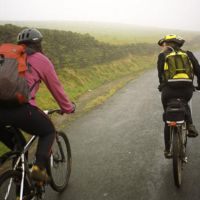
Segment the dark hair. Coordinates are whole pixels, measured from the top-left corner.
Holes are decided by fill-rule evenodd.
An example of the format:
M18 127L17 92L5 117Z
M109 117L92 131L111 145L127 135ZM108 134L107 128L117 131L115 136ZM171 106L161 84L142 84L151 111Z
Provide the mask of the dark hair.
M28 54L32 54L38 52L43 53L43 51L41 42L35 43L27 42L22 43L25 44L27 47L27 52Z

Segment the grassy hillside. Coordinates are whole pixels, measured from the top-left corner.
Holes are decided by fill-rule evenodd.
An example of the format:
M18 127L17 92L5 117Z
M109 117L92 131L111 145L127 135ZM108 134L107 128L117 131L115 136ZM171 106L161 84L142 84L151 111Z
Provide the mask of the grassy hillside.
M86 34L75 33L70 31L63 31L44 29L40 29L44 37L43 43L44 51L53 61L57 68L62 67L86 67L98 64L102 64L110 62L119 59L127 57L128 54L141 55L146 55L152 52L155 52L156 48L154 45L145 43L136 44L116 45L100 42L90 35ZM5 25L0 25L0 43L7 42L15 42L17 35L22 28L23 27L14 26L10 24Z
M123 59L111 62L107 64L99 65L95 65L87 68L79 69L70 68L58 69L57 71L60 79L63 84L65 89L68 93L71 98L76 101L81 95L88 91L93 90L101 85L128 75L133 74L133 75L150 68L155 66L155 56L151 55L141 56L137 56L129 55L128 57ZM52 107L58 107L55 101L47 90L44 86L41 88L37 98L38 104L45 109ZM46 102L48 98L48 105Z
M179 30L167 29L151 27L147 27L139 26L124 24L106 23L88 22L66 21L22 21L14 22L11 23L22 26L30 26L44 28L61 30L77 32L85 34L88 33L96 38L97 40L109 43L115 44L119 44L142 43L146 42L149 43L155 43L164 35L172 33L180 35L186 39L188 44L188 46L193 38L200 35L200 32L196 32ZM7 23L9 22L0 22L0 24Z

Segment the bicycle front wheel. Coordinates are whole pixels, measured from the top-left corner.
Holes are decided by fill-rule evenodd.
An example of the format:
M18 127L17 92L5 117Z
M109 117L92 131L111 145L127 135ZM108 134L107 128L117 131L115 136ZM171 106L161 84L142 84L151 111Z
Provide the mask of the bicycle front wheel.
M17 193L19 189L21 181L21 174L15 171L10 170L1 175L0 180L0 199L5 200L15 200L17 195Z
M173 141L173 170L175 185L179 188L181 186L182 178L182 167L181 152L182 154L181 149L181 143L179 135L178 129L177 127L172 129Z
M10 170L8 171L7 171L0 176L0 199L3 200L16 200L16 198L20 196L20 190L22 186L21 185L22 173L19 171ZM33 198L34 194L31 187L30 186L27 182L26 180L25 180L23 188L23 200L28 200Z
M53 189L58 192L60 192L64 190L67 186L69 181L69 179L71 172L71 150L69 141L65 133L63 132L58 132L56 138L52 147L52 151L49 162L48 168L48 172L51 178L51 180L50 184Z

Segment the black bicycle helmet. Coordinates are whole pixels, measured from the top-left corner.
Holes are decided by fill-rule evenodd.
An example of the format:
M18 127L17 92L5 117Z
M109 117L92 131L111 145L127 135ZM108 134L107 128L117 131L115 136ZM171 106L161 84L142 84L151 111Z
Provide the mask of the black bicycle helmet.
M27 43L37 43L41 42L43 37L40 31L34 28L26 28L24 29L18 34L17 41L18 44Z
M179 47L183 46L183 45L185 41L182 37L178 36L177 36L174 34L169 34L171 35L167 35L163 38L158 41L158 45L161 46L162 46L162 45L164 42L169 43L167 42L172 42L176 43Z

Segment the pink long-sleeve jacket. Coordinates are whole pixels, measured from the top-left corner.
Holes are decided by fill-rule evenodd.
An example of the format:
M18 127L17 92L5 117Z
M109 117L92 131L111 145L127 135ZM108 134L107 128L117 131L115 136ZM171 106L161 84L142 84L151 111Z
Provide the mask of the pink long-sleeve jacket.
M30 88L35 84L35 85L31 92L31 97L29 103L32 105L36 106L35 97L36 94L39 88L40 82L43 81L55 99L64 113L70 113L73 111L74 107L65 93L63 88L58 78L53 65L51 61L44 55L38 52L27 56L27 62L31 65L30 70L32 71L27 71L25 75L25 77L27 81Z

